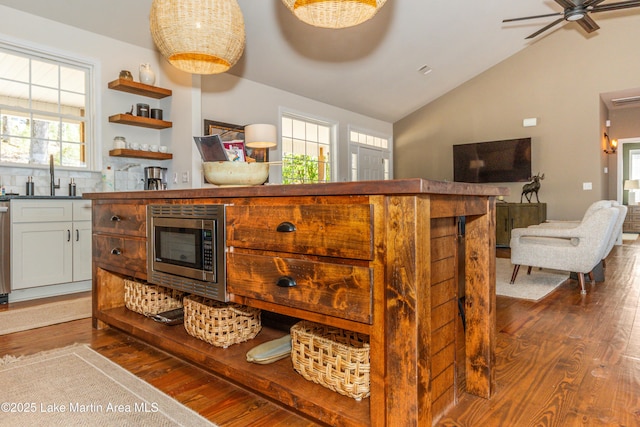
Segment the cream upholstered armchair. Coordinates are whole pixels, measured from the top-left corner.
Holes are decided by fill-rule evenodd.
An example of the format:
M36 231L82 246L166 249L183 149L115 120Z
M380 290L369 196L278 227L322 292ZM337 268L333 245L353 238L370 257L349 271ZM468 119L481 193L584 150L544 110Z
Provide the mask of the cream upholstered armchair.
M534 227L561 228L570 228L578 226L583 221L587 218L594 212L600 209L618 205L618 201L608 200L598 200L590 205L585 212L581 220L548 220L540 224L531 226Z
M572 228L577 226L595 212L600 209L604 208L613 207L619 210L619 215L611 235L606 249L605 249L602 261L604 268L605 259L611 251L616 243L617 242L622 240L622 230L624 221L628 210L627 206L621 204L614 200L600 200L591 204L583 216L582 221L548 221L537 225L529 226L532 227L555 228Z
M594 211L575 227L533 227L513 229L511 236L511 262L515 265L510 283L514 283L521 265L525 265L529 267L528 273L531 274L531 267L549 268L577 273L582 295L586 293L584 274L590 272L606 255L620 212L617 207L605 207Z

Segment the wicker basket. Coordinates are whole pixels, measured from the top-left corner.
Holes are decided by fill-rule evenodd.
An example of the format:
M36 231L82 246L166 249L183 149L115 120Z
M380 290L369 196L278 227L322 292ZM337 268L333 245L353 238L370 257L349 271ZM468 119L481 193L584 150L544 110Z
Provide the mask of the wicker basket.
M184 325L188 334L215 346L225 348L229 346L249 340L255 337L261 329L261 310L254 308L232 303L228 304L197 296L190 295L184 298Z
M370 362L369 339L367 335L305 321L296 324L291 328L292 346L292 360L294 369L306 379L321 385L341 394L360 400L369 396L370 392Z
M141 314L148 315L154 315L166 311L183 307L182 299L183 295L182 292L160 286L124 279L124 295L125 305L128 309Z

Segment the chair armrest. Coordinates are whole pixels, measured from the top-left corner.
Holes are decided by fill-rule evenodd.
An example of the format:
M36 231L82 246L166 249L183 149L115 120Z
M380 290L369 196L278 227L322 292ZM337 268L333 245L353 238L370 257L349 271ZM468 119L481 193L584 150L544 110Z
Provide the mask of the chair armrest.
M541 228L552 228L556 229L561 228L574 228L580 225L580 221L554 221L550 222L545 222L535 225L531 225L528 227Z
M585 235L581 227L564 228L548 227L550 228L538 227L517 228L511 230L511 238L530 237L550 237L571 239L584 237Z

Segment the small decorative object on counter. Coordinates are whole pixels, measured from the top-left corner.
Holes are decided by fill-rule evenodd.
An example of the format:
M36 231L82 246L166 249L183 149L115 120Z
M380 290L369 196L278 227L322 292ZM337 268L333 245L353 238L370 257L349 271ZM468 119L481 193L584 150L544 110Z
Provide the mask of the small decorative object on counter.
M34 177L30 176L27 178L26 187L26 195L29 196L33 196L34 194L34 185L33 178Z
M106 169L102 171L102 177L103 191L106 192L111 192L115 190L115 174L113 168L112 170L110 164Z
M70 178L69 189L69 196L74 197L76 196L76 184L74 178Z
M119 78L124 80L133 81L133 77L130 71L128 70L121 70L119 74Z
M6 194L6 190L4 185L2 185L0 189L0 194L1 196L5 196Z
M146 84L149 85L154 85L155 81L155 74L153 70L151 69L150 64L146 63L148 64L141 64L139 70L139 79L140 83Z
M149 117L149 104L139 103L137 104L136 105L137 109L136 110L136 115L140 117Z

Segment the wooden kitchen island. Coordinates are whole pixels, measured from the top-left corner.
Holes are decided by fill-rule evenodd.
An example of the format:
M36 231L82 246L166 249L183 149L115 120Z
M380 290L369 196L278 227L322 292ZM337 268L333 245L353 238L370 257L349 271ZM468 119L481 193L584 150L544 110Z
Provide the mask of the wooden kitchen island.
M114 327L318 421L332 426L430 426L455 403L461 390L490 399L494 388L495 311L495 197L509 193L505 188L480 185L409 179L403 180L301 185L274 185L184 190L93 193L82 196L93 201L93 308L94 328ZM265 366L245 362L245 352L261 343L282 336L285 332L265 326L255 339L222 349L188 336L183 328L162 325L124 308L124 280L131 277L146 280L146 208L147 204L226 204L227 286L230 300L274 313L333 326L370 335L371 396L359 402L308 381L294 371L289 358ZM466 333L462 328L458 307L458 274L464 274ZM277 288L273 278L295 275L297 287ZM295 224L295 233L277 233L276 227L284 221ZM460 245L459 224L464 216L465 244Z

